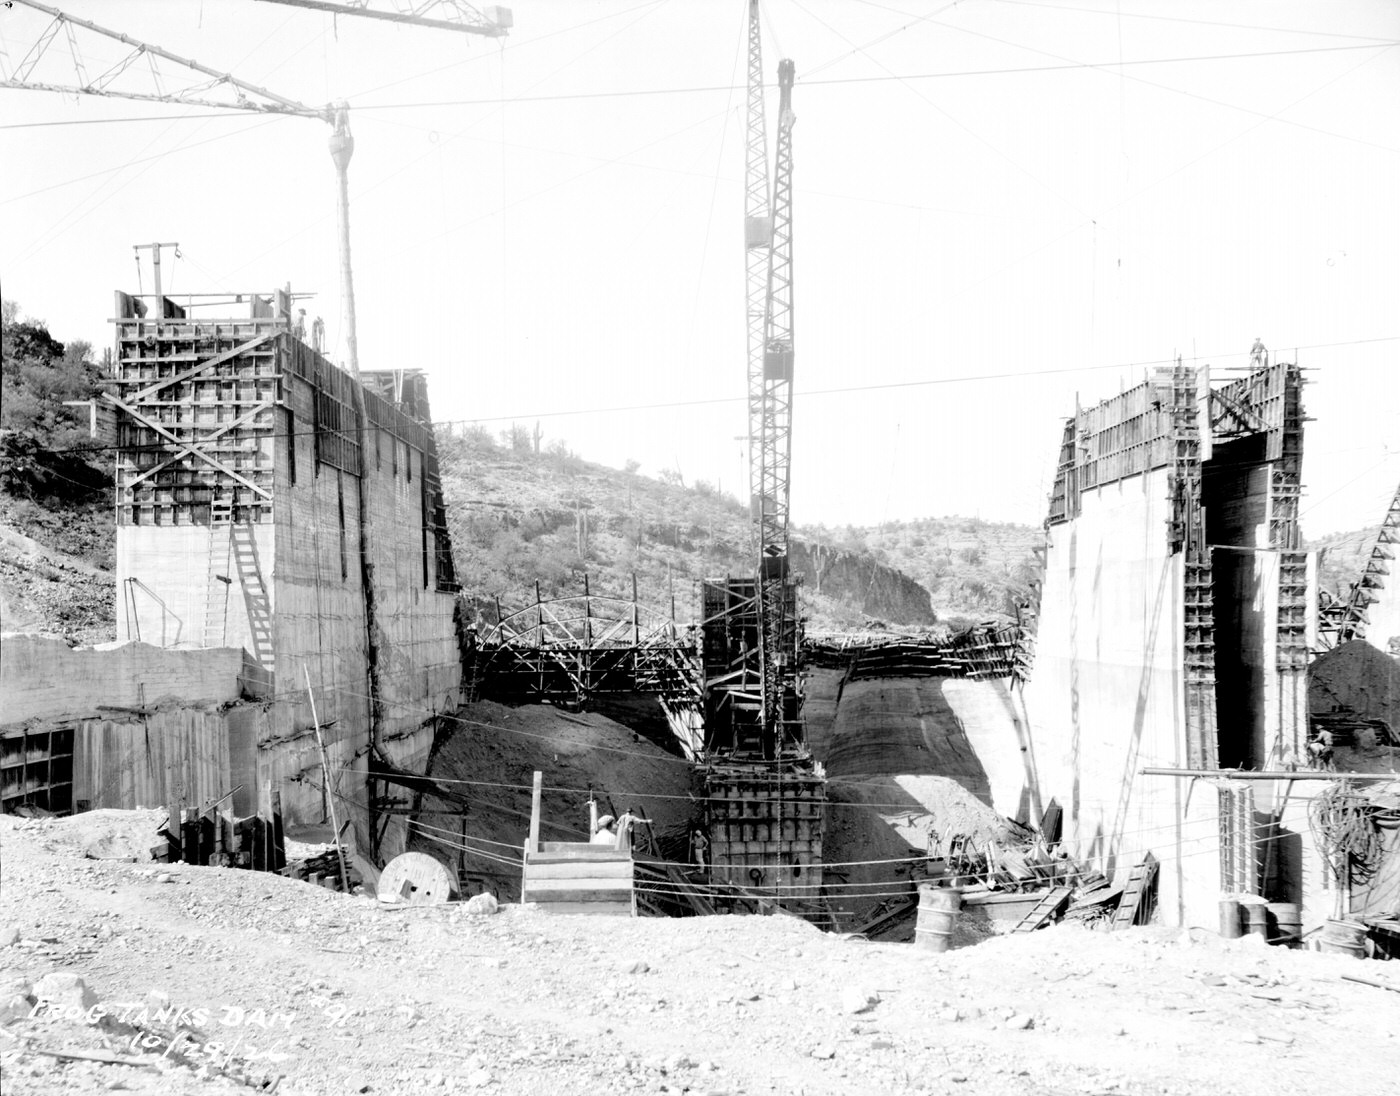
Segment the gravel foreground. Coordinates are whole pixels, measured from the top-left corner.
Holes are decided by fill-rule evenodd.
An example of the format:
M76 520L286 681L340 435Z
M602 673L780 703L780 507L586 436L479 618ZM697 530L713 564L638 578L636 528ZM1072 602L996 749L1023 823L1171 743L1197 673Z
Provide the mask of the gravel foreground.
M1343 980L1346 973L1400 984L1391 964L1219 939L1212 931L1148 928L1112 934L1066 925L933 955L906 944L880 944L829 935L788 917L721 917L674 920L554 916L514 904L493 915L468 915L460 905L395 910L276 876L234 870L84 859L68 820L0 819L0 1071L6 1096L123 1091L148 1094L277 1092L291 1094L495 1092L548 1096L608 1092L727 1094L1148 1094L1394 1094L1400 1074L1400 993Z

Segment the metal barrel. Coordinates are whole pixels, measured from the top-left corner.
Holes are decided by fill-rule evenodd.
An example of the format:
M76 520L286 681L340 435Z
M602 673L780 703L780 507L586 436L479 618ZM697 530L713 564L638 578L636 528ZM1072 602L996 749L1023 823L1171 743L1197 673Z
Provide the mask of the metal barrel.
M1302 931L1299 904L1291 902L1272 902L1267 905L1269 923L1268 939L1270 943L1290 948L1296 948L1301 944Z
M919 902L916 918L915 940L916 946L925 951L940 953L949 949L954 928L962 902L962 895L960 889L948 887L937 887L925 884L919 887Z
M1250 935L1255 935L1268 938L1268 919L1267 904L1262 899L1251 896L1252 900L1241 903L1244 920L1245 934Z
M1220 935L1226 939L1236 939L1242 935L1242 926L1241 905L1237 898L1233 897L1221 898L1219 905Z
M1365 939L1367 930L1365 925L1344 919L1330 919L1324 925L1319 940L1319 950L1325 952L1350 955L1360 958L1365 958Z

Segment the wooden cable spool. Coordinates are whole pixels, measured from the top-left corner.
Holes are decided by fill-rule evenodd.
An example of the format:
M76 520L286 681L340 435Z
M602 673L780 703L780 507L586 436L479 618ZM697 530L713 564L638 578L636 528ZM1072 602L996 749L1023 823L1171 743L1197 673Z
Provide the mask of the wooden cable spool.
M393 904L418 905L442 904L450 900L457 892L457 881L445 865L430 855L419 852L406 852L394 858L385 866L378 883L377 890L380 901Z

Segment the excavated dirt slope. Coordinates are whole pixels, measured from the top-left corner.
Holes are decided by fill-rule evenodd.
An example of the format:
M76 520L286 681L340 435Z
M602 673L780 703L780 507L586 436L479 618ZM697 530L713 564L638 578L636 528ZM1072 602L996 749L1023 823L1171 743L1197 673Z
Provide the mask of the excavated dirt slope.
M542 705L515 707L484 701L459 709L457 723L429 764L429 775L468 800L465 840L459 817L424 814L412 847L452 863L458 858L478 882L472 889L490 890L503 900L519 898L519 854L528 831L533 771L543 772L542 837L548 840L587 840L589 790L598 798L600 815L638 808L652 819L659 845L682 858L687 847L686 823L697 810L692 800L689 765L628 728L596 712L573 713ZM425 795L424 811L456 811L456 806Z
M83 860L76 850L102 835L62 841L68 821L0 819L0 1075L6 1096L55 1096L120 1091L149 1096L266 1092L275 1081L277 1096L483 1092L527 1096L595 1096L600 1092L726 1096L939 1096L975 1092L980 1096L1275 1096L1280 1093L1389 1096L1400 1073L1395 992L1344 980L1350 974L1399 982L1387 964L1219 939L1213 932L1140 929L1111 934L1065 925L931 956L909 945L872 943L831 935L787 917L720 917L677 920L554 916L514 904L491 916L469 916L458 906L391 909L280 877L235 870Z

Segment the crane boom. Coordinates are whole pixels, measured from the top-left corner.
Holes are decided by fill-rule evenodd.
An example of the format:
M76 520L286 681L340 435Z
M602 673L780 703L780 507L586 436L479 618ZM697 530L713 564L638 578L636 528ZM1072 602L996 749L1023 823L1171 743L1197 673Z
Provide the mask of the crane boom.
M42 90L190 105L197 105L334 120L331 107L314 108L176 54L34 0L12 0L17 4L49 15L53 20L9 73L0 64L0 86L20 90ZM74 33L76 27L131 47L131 51L95 77L88 77ZM76 78L71 84L55 84L36 77L36 71L48 55L59 32L63 31ZM210 79L176 92L163 89L155 58L162 59ZM113 86L117 80L142 58L148 62L154 90L145 92ZM212 93L220 87L233 92L233 101L218 99Z
M325 0L262 0L266 2L311 9L336 15L355 16L492 37L506 36L513 23L510 8L490 7L480 10L460 0L391 0L389 5L372 6L373 0L344 0L340 2Z

